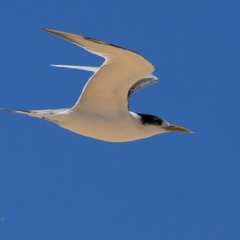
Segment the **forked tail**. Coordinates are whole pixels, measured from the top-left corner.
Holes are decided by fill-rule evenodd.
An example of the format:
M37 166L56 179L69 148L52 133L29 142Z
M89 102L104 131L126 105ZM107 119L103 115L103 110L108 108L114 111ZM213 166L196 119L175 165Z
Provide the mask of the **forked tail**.
M65 110L68 110L66 109L47 110L18 110L7 108L0 108L0 110L2 110L15 113L24 114L29 116L43 119L55 122L57 118L57 116Z

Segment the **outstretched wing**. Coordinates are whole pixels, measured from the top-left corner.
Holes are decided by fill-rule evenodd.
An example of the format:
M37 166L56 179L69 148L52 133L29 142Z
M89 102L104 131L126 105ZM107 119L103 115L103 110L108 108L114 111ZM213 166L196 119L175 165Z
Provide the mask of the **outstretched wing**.
M145 87L157 82L158 80L159 79L155 76L151 74L148 75L139 80L129 89L128 94L128 101L130 97L134 92L135 92ZM99 67L86 66L82 66L64 65L58 65L52 64L51 66L63 68L67 68L81 70L90 71L94 72L98 71Z
M127 111L128 111L128 104L127 100L129 89L140 79L153 72L154 68L150 62L140 55L132 51L114 45L99 41L94 39L73 34L49 29L42 29L44 30L74 43L90 52L105 58L105 61L99 69L89 80L85 86L77 102L73 107L73 109L84 109L85 111L94 112L106 116L118 115Z

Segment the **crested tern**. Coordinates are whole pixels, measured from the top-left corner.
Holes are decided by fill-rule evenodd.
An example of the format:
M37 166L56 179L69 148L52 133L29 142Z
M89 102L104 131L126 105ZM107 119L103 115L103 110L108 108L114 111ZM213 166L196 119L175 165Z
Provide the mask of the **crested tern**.
M75 105L71 108L40 110L17 110L6 108L2 108L2 110L23 114L33 117L41 118L57 124L61 127L82 135L101 140L111 142L126 142L146 138L155 135L168 132L179 132L192 133L192 131L186 128L170 124L162 118L156 116L129 111L128 101L131 95L138 90L158 81L157 77L151 74L154 70L153 65L146 59L137 53L127 49L111 44L87 37L61 31L43 28L43 30L47 32L69 41L84 49L105 59L104 63L99 67L60 65L51 65L57 67L63 67L89 71L95 72L85 85L79 98Z

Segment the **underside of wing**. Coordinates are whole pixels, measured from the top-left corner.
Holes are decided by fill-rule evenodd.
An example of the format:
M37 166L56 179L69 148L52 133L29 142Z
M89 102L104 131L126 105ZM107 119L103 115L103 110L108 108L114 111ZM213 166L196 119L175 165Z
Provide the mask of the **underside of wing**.
M150 62L140 55L132 51L110 44L90 38L59 31L47 29L42 29L76 44L84 49L105 58L105 62L103 64L87 82L79 99L73 108L78 109L82 109L95 112L101 115L108 115L119 114L119 112L128 111L128 106L127 99L129 90L134 84L147 75L153 72L154 68ZM144 83L140 83L134 87L133 92L142 87L149 84L146 80Z
M148 75L138 81L129 89L128 94L128 100L132 94L139 90L152 84L157 82L158 80L159 79L155 76L151 74Z

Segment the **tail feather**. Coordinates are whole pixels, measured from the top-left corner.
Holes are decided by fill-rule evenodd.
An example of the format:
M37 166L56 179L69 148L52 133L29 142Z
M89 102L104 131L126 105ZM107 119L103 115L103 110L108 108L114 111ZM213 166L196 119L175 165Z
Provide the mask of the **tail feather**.
M0 108L0 110L2 110L15 113L23 114L34 117L40 118L44 118L45 117L43 116L47 114L44 114L40 111L28 110L18 110L7 108Z
M33 117L39 118L47 120L54 122L57 122L57 115L58 115L63 112L67 111L69 109L64 109L46 110L18 110L7 108L0 108L0 110L2 110L10 112L22 114L27 115Z

